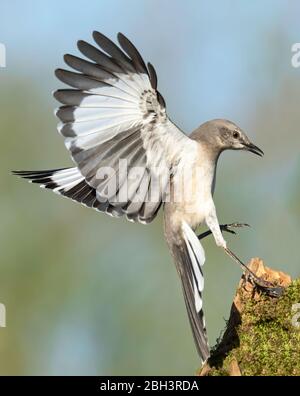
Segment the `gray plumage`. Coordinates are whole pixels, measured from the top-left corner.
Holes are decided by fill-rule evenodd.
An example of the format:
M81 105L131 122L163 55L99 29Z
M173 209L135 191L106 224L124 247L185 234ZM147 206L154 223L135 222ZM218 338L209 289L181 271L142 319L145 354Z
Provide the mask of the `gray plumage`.
M119 47L101 33L95 31L93 35L97 48L84 41L78 41L78 48L87 60L68 54L63 59L73 71L60 69L56 70L56 77L72 89L58 89L53 95L62 104L56 113L60 121L58 128L76 166L72 168L41 171L16 171L15 174L89 207L116 217L125 215L128 220L149 223L154 219L163 203L165 236L181 280L184 298L197 349L202 362L210 356L202 305L204 251L194 232L198 226L205 222L213 233L218 246L227 247L221 232L212 198L214 190L217 161L221 152L226 149L240 149L262 153L233 122L225 120L213 120L202 125L188 137L167 117L165 101L157 89L157 77L155 69L150 63L146 64L134 45L122 34L118 33ZM173 194L181 185L181 179L186 170L199 170L198 177L193 173L187 182L195 188L187 198L178 202ZM127 166L125 173L118 166L120 160L126 160ZM101 178L100 173L107 166L113 172ZM141 173L134 174L138 167Z

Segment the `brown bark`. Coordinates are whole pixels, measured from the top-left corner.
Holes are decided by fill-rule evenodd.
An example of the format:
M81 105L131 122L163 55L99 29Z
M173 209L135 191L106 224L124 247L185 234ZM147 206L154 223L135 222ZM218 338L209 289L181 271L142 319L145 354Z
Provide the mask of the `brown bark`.
M268 296L252 284L241 279L232 305L229 318L223 335L217 345L212 349L210 359L199 371L199 376L227 375L231 376L252 375L300 375L300 324L295 319L294 307L300 302L300 280L292 281L290 276L282 272L266 267L259 258L250 260L249 267L256 275L276 285L284 287L284 293L278 298Z

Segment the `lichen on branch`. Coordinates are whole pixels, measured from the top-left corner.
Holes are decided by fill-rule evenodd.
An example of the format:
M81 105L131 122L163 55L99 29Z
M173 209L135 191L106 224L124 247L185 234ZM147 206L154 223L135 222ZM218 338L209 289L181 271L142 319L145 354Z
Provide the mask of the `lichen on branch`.
M267 376L271 375L282 376L300 376L300 279L292 281L290 277L282 272L273 270L265 266L261 259L252 259L249 265L250 269L258 276L277 285L283 286L285 290L282 296L278 298L271 297L256 289L251 283L241 280L233 302L228 322L223 335L212 350L210 360L201 370L199 374L203 376L236 376L240 375L247 376Z

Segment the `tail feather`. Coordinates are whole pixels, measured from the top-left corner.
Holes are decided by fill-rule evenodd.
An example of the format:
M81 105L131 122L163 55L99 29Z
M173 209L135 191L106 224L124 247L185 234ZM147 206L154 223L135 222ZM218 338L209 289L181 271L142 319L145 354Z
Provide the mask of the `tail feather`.
M76 167L74 168L63 168L50 170L34 171L13 171L12 173L25 179L32 183L37 183L43 188L51 189L56 193L69 198L84 205L91 207L95 204L96 198L96 191L86 183L84 178Z
M189 227L187 223L182 223L182 233L183 239L181 245L173 245L173 252L178 271L181 278L183 292L188 315L194 338L198 353L202 361L205 362L208 358L210 354L204 315L202 307L202 295L204 284L204 279L202 269L202 267L205 261L205 256L203 248L193 230Z
M123 215L123 212L113 207L108 201L98 200L96 189L90 186L82 175L78 168L74 167L72 168L62 168L50 170L32 171L13 171L12 173L25 179L32 183L36 183L40 185L40 187L50 189L56 193L68 198L83 205L116 217Z

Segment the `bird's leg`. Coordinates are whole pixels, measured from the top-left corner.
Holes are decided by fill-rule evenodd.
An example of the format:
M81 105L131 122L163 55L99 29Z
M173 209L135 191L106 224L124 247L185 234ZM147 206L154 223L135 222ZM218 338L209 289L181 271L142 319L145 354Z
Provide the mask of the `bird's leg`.
M217 218L216 211L213 204L212 207L205 220L215 239L217 246L222 247L229 256L242 267L246 274L249 274L249 278L256 284L256 286L267 293L272 296L278 297L283 293L283 288L274 286L270 283L258 277L249 269L247 265L242 262L227 246L227 244L223 237L220 225ZM228 226L224 228L228 231Z
M197 236L199 240L203 239L213 233L211 232L213 231L207 230L209 231L206 231L202 233Z
M236 231L232 230L232 228L250 227L249 224L243 223L229 223L231 224L226 224L220 225L221 232L222 231L224 231L232 234L236 234ZM207 231L202 233L198 235L198 239L200 240L212 234L212 231L210 230Z
M255 283L257 287L271 296L275 297L279 297L283 292L285 289L279 286L275 286L271 283L261 278L256 276L248 267L248 266L241 261L230 249L226 247L224 250L229 256L243 268L248 279Z

